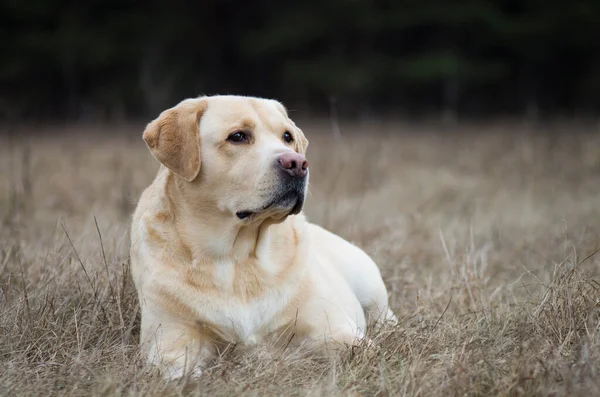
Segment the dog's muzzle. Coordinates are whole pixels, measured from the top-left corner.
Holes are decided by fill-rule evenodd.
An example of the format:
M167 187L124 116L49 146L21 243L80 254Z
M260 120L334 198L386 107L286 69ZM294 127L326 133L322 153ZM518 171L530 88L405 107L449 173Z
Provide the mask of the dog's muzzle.
M261 208L254 210L240 211L235 214L238 218L244 220L254 215L268 211L279 212L287 212L287 215L295 215L301 212L305 201L306 192L306 188L308 181L308 172L301 177L293 176L286 172L282 172L280 178L280 182L275 190L270 194L265 203Z

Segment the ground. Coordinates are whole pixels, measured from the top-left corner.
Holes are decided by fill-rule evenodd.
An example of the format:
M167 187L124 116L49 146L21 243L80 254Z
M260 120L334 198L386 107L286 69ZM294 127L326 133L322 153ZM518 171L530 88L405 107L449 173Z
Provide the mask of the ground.
M363 247L378 262L400 325L370 332L380 349L353 348L332 359L292 349L275 352L264 349L229 352L198 381L164 383L153 369L146 368L138 356L139 310L128 267L128 230L131 214L141 190L150 183L158 167L141 139L142 125L53 128L39 129L34 136L17 129L0 141L0 395L84 396L93 395L203 395L378 396L549 395L591 396L600 394L600 283L600 254L594 255L600 241L600 139L597 126L571 125L529 126L512 123L445 128L396 122L355 126L341 124L341 137L326 124L298 122L310 139L311 188L305 211L309 219Z

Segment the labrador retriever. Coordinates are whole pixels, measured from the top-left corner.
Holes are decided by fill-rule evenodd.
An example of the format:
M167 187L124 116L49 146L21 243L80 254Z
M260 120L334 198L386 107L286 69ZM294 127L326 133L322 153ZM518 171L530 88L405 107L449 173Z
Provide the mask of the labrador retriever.
M157 365L166 379L175 379L188 374L198 376L227 344L278 346L282 344L352 344L364 338L367 324L398 321L388 306L388 294L377 266L365 252L338 236L308 222L302 212L308 187L309 169L305 154L309 142L290 118L282 104L275 100L237 96L211 96L184 100L147 125L143 137L152 154L162 164L153 183L143 192L133 216L130 248L132 273L141 308L141 349L149 363Z

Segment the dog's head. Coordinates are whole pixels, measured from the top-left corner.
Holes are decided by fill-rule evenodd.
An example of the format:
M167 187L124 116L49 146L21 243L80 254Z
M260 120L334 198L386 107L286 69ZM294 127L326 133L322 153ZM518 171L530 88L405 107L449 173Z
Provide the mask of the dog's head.
M284 107L277 101L257 98L236 96L213 96L185 100L174 107L163 112L145 128L143 137L155 158L176 175L181 190L190 204L223 212L243 222L269 218L284 219L287 215L300 213L306 196L309 174L305 154L308 142L303 133L288 116Z

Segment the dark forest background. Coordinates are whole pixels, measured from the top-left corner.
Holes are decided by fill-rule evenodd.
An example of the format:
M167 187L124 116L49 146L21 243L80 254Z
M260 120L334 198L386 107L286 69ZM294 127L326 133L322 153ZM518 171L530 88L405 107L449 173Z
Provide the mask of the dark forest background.
M6 120L45 120L117 119L150 116L188 96L231 93L279 98L289 107L326 115L333 107L343 117L378 115L413 115L434 114L449 118L506 115L541 117L560 115L597 115L600 103L600 1L501 0L477 1L419 0L364 0L246 1L117 1L1 0L0 5L0 116Z

